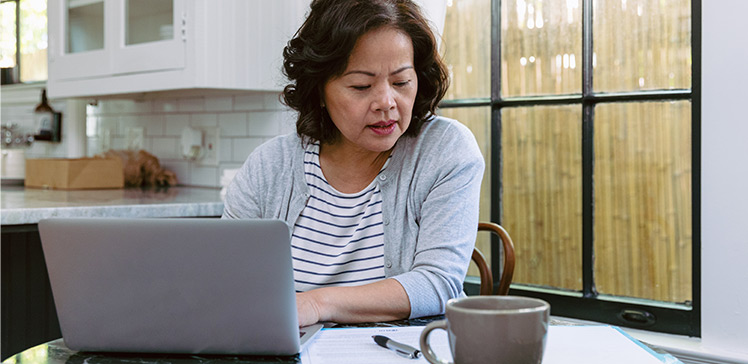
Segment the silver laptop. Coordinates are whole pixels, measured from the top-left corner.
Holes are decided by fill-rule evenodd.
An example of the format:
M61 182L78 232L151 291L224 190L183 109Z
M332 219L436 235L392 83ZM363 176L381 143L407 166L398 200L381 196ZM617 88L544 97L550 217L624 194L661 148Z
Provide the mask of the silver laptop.
M322 325L298 330L289 229L281 220L228 220L204 218L164 218L148 219L116 218L55 218L40 221L39 230L64 343L72 350L118 352L261 355L292 355L298 353Z

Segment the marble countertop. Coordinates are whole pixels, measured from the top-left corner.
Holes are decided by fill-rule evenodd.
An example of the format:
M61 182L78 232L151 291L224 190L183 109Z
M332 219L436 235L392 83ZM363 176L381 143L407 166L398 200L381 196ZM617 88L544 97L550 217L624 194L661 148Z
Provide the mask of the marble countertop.
M166 189L143 189L137 188L94 190L62 190L34 189L17 186L3 186L0 192L0 225L11 225L34 224L45 218L56 217L183 217L220 216L224 208L220 195L220 190L215 188L173 187Z

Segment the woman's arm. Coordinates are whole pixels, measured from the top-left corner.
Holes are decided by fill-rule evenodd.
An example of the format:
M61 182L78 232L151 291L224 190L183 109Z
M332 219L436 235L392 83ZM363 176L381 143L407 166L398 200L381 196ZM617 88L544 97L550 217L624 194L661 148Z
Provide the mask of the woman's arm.
M472 133L467 127L455 121L447 123L442 119L436 119L429 129L421 150L417 154L418 162L415 172L416 179L411 185L416 186L411 195L413 200L420 205L413 209L417 214L417 234L415 242L408 240L393 241L397 252L412 252L412 263L402 262L403 273L392 275L405 289L410 300L411 312L410 317L421 317L444 313L446 302L462 294L463 284L475 242L479 217L480 188L484 169L483 157Z
M296 294L299 326L305 326L320 322L336 322L340 323L389 321L408 318L410 313L410 303L405 290L400 283L393 279L386 279L365 285L350 287L326 287Z

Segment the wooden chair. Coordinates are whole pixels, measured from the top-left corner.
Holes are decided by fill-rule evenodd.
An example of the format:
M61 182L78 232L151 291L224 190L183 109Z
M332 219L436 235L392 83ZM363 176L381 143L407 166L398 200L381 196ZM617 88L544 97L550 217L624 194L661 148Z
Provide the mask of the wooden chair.
M499 236L502 242L504 258L503 265L503 271L500 278L497 295L507 295L513 276L515 262L515 258L513 242L511 238L504 228L495 223L489 222L480 222L478 226L478 231L489 231ZM489 266L482 252L476 247L473 252L472 259L476 264L478 268L481 282L479 295L493 295L493 276Z

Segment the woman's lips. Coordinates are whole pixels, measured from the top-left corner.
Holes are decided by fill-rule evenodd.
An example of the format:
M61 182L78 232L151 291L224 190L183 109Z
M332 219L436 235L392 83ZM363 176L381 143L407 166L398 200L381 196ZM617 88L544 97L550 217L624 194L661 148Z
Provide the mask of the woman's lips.
M377 134L382 135L387 135L391 134L394 130L397 124L396 120L391 120L387 121L381 121L375 124L368 126L371 130Z

